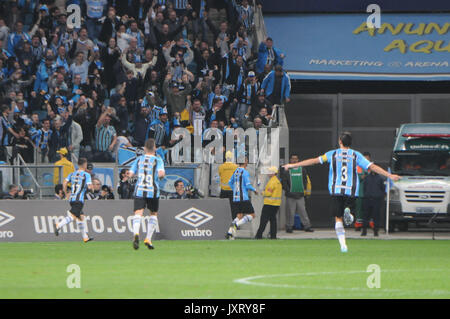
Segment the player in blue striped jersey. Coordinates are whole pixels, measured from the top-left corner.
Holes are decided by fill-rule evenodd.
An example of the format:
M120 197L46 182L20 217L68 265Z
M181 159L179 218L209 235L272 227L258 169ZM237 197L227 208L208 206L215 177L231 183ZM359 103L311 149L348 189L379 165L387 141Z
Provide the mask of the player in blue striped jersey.
M245 156L245 162L240 164L231 177L228 183L232 190L233 196L231 205L232 213L237 216L233 221L226 235L226 239L234 239L236 231L239 227L248 222L250 222L254 219L255 215L254 209L251 203L248 192L252 190L255 194L259 194L250 181L250 174L246 169L248 162L248 158Z
M329 163L329 181L328 185L331 198L331 207L332 213L335 217L335 230L343 253L348 251L345 239L345 232L343 222L343 218L353 207L355 199L358 195L359 179L357 173L357 165L366 170L370 167L371 171L396 181L400 179L399 175L391 174L380 167L369 161L359 152L350 148L352 141L352 135L348 132L343 132L339 138L339 149L332 150L319 157L309 159L293 164L289 164L282 166L286 169L302 166Z
M133 163L128 173L128 177L132 177L133 175L137 175L137 182L135 187L134 200L134 217L132 222L134 235L133 248L138 250L139 246L139 234L141 222L145 208L150 209L150 216L148 223L147 235L144 244L150 249L154 249L151 240L153 234L158 224L157 214L159 206L159 198L160 194L159 185L159 180L165 177L164 163L161 158L155 155L156 150L155 141L154 139L147 139L144 146L145 154L137 158Z
M83 211L85 193L88 189L93 191L93 187L90 174L86 172L87 165L88 163L86 158L80 158L78 161L78 170L68 175L63 184L63 190L66 191L68 183L71 183L70 191L66 192L71 207L69 211L67 211L67 217L63 218L59 223L55 223L54 226L55 235L59 236L59 230L65 225L75 220L76 220L77 224L82 235L83 240L85 243L94 239L88 236L87 231L86 223Z

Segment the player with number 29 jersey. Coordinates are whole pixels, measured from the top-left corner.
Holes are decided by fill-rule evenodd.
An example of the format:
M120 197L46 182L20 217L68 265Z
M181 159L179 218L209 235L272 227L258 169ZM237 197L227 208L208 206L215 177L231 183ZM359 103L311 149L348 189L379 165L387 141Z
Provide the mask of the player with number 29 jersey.
M159 198L160 194L159 185L159 180L157 172L164 169L164 164L161 158L153 155L142 155L135 160L130 169L132 173L137 175L137 181L135 190L134 195L137 198Z

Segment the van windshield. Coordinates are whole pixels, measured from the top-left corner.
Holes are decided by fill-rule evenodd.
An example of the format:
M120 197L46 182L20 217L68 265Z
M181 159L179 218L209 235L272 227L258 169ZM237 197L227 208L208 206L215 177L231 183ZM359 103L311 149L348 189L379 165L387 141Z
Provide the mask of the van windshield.
M413 152L409 151L399 151L394 153L392 160L392 166L393 173L401 175L414 175L437 176L450 176L450 152L422 151Z

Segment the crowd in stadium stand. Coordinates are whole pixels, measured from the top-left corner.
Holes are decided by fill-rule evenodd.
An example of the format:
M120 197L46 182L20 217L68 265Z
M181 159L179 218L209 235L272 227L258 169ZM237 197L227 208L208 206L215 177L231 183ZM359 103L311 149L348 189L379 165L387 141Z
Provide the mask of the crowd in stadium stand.
M89 161L114 162L118 146L142 146L147 137L153 137L159 149L165 149L178 142L170 139L172 130L180 126L185 127L192 133L200 133L209 128L263 127L269 125L274 104L289 102L290 80L282 68L284 56L270 38L255 44L254 5L261 6L260 1L212 0L77 0L19 0L11 1L0 0L0 92L1 96L0 161L13 162L6 155L6 146L12 146L14 156L20 153L26 162L34 162L34 148L38 149L36 161L53 163L58 160L57 151L64 147L76 157L87 157ZM80 5L82 21L79 29L67 23L72 16L66 7L72 4Z

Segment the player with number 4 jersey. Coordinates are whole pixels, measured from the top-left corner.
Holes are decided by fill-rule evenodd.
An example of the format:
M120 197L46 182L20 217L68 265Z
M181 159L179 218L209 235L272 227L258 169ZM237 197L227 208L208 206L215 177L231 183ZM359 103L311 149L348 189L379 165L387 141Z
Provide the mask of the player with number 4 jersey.
M141 222L145 208L150 209L150 217L148 222L147 236L143 243L150 249L155 249L151 241L152 236L158 225L157 214L159 207L159 198L160 194L159 185L159 180L165 177L165 173L163 160L155 155L155 139L148 139L144 145L145 154L137 158L133 163L128 173L128 177L132 177L133 175L137 175L137 182L135 187L134 200L134 205L133 230L134 234L133 247L136 251L139 247L139 234Z
M350 212L353 207L353 203L358 195L359 179L357 173L357 165L366 170L370 167L371 171L396 181L401 178L397 175L391 174L377 165L369 161L360 153L350 148L352 141L351 133L345 131L339 138L339 149L332 150L319 157L309 159L293 164L289 164L282 166L286 169L302 166L308 166L318 164L329 163L329 178L328 185L331 198L331 209L335 219L335 230L343 253L348 251L345 239L345 233L343 221L347 224L351 224L353 217Z

